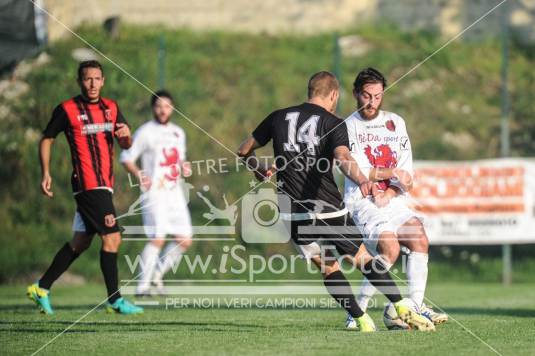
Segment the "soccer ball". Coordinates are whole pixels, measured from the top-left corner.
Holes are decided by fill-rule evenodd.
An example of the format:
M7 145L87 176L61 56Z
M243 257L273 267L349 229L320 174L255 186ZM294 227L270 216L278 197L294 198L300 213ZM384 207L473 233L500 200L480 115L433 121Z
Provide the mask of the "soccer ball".
M404 322L404 321L400 319L394 306L390 301L385 307L383 315L383 321L388 330L408 330L410 329L409 325ZM412 305L410 309L417 310L416 304L414 304L414 309Z

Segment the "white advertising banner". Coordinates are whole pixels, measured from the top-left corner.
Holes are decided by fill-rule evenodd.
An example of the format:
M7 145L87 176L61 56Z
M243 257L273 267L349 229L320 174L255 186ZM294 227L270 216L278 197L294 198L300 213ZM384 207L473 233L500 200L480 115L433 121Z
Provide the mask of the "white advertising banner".
M496 159L488 160L453 162L449 161L415 161L415 169L414 188L411 192L413 208L424 214L426 218L425 225L431 244L444 244L483 245L535 243L535 160L525 159Z

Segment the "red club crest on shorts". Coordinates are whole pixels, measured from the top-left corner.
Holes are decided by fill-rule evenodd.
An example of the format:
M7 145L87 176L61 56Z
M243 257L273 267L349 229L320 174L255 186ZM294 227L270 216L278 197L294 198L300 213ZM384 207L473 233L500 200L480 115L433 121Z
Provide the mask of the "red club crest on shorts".
M388 120L387 122L386 120L385 126L388 130L393 131L395 131L396 127L393 121L394 120Z
M109 214L105 216L104 221L104 222L106 226L111 228L112 227L115 225L115 218L113 214Z

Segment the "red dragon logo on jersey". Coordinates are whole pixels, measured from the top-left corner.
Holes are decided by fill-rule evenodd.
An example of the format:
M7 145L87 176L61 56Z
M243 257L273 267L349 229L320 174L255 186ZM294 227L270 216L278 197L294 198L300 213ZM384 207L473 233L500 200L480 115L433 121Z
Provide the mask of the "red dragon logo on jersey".
M169 167L169 173L167 173L163 176L169 181L176 181L180 175L179 164L180 160L180 156L177 148L173 147L169 149L163 148L162 151L165 161L160 163L160 166L165 167Z
M393 168L397 166L397 154L391 150L390 146L383 144L376 147L372 153L372 149L369 144L365 148L365 153L369 161L373 167L386 168ZM383 180L376 183L380 190L386 190L389 184L389 180Z
M368 159L372 166L376 167L385 168L393 168L397 166L397 154L391 150L390 146L386 145L387 144L383 144L376 147L372 153L372 149L369 144L365 149L365 153Z
M364 150L364 152L368 158L372 166L380 168L392 168L396 167L398 163L397 156L396 152L393 152L389 145L380 145L375 148L372 153L372 149L369 144ZM379 190L386 190L389 184L389 180L383 180L376 183Z

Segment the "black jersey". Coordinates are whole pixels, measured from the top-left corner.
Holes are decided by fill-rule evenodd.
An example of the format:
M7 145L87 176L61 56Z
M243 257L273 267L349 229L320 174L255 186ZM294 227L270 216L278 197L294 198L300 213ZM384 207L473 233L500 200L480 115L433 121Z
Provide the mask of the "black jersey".
M259 144L264 146L272 139L277 171L277 180L279 188L279 193L288 195L292 203L292 213L321 213L338 211L344 208L343 201L333 176L334 149L339 146L349 146L348 136L345 124L337 117L318 105L306 103L300 105L279 110L272 113L255 129L252 135Z

